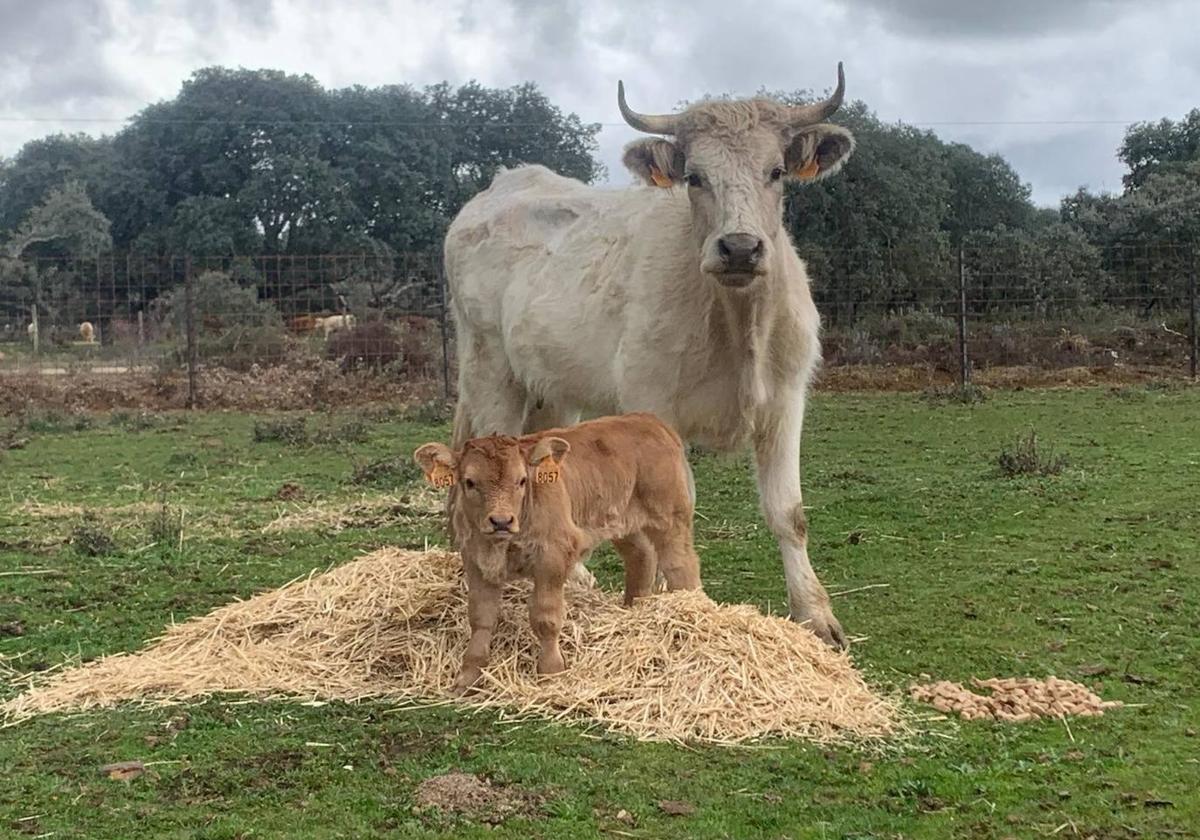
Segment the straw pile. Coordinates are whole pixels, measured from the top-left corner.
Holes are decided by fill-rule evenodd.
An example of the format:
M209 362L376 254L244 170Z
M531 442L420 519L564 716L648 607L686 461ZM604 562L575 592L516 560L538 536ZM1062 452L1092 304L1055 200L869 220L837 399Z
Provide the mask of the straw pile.
M1045 679L1019 678L972 680L974 687L989 690L990 694L975 693L958 682L942 681L911 686L910 693L915 700L929 703L940 711L957 713L965 720L989 719L1010 722L1024 722L1046 717L1062 717L1066 715L1101 716L1105 710L1123 705L1118 701L1105 701L1082 684L1052 676Z
M736 742L768 736L799 737L821 742L883 738L905 730L898 699L874 694L845 654L833 653L805 628L743 605L719 606L700 593L682 592L642 599L632 610L621 607L619 595L568 584L568 608L562 643L569 670L547 679L535 676L536 643L527 623L528 584L517 582L507 589L490 668L462 705L497 707L507 712L602 725L646 740ZM44 713L112 706L122 701L165 703L229 692L317 700L400 699L418 703L445 702L468 637L461 562L455 553L383 549L321 575L314 575L177 625L141 653L114 655L71 670L34 676L28 691L0 706L0 713L12 723Z

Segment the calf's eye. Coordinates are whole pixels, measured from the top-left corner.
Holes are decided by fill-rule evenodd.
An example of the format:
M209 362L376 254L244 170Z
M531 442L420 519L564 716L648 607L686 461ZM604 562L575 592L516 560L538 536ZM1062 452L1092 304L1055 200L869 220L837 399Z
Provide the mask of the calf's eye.
M779 181L784 175L784 171L782 167L775 167L770 174L770 180L773 182Z
M702 180L699 174L693 173L689 173L686 177L688 185L692 187L700 187L702 184Z
M527 482L527 478L523 475L518 481L518 486L523 487L525 486Z
M464 486L468 489L474 489L475 485L474 481L470 479L464 479Z

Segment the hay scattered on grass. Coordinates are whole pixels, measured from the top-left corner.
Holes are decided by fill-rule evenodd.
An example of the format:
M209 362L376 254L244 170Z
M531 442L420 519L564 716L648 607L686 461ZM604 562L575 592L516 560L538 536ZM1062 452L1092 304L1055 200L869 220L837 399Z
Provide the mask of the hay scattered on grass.
M898 698L879 696L869 688L846 655L829 651L808 629L744 605L717 605L701 593L681 592L643 599L631 611L621 607L618 595L568 584L568 610L561 646L570 668L563 674L540 679L535 676L535 642L526 618L527 583L508 586L489 667L475 692L457 703L604 726L647 740L737 742L770 736L805 738L819 742L878 739L905 731ZM378 698L425 703L445 703L468 637L461 563L456 554L383 549L321 575L313 575L177 625L140 653L114 655L70 670L32 676L29 690L0 707L10 724L40 714L112 706L123 701L161 704L232 692L264 697L351 701Z
M976 688L988 690L991 694L977 693L956 682L944 681L910 686L910 695L916 700L928 703L940 711L957 713L965 720L989 719L1010 722L1025 722L1047 717L1062 717L1067 715L1100 716L1108 709L1123 706L1120 701L1105 701L1082 684L1052 676L1045 679L1019 678L971 680Z
M352 527L378 527L385 524L410 524L422 519L439 518L444 514L444 496L432 488L421 487L399 495L375 495L347 503L316 503L287 510L261 529L265 534L296 530L325 530L338 531Z

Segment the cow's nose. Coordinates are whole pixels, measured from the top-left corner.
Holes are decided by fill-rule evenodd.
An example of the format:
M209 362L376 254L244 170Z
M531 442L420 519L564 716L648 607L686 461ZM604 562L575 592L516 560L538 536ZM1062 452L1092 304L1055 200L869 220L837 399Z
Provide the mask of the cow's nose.
M717 244L719 253L727 270L742 270L754 268L762 257L764 250L764 244L762 238L746 233L733 233L720 237Z
M503 531L509 531L514 520L512 516L503 517L497 516L489 516L489 521L496 530Z

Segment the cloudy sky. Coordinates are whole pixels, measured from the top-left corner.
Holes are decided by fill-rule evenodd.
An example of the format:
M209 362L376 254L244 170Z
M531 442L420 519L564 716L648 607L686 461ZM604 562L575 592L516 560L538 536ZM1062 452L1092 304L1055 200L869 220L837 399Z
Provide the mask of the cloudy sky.
M0 0L0 155L11 155L29 138L61 130L107 133L148 102L171 97L193 69L214 64L310 73L326 86L478 81L494 87L535 80L558 105L604 125L601 153L615 181L627 178L616 163L621 145L634 135L620 123L615 101L616 79L625 79L632 107L645 111L670 110L676 103L710 93L750 94L759 89L825 89L834 83L836 61L845 61L849 97L864 99L884 120L903 120L1008 158L1044 205L1084 184L1095 190L1119 190L1121 170L1113 155L1128 121L1180 116L1200 104L1200 29L1195 0L1009 0L1003 3L930 0L808 0L804 3L638 0L275 0Z

